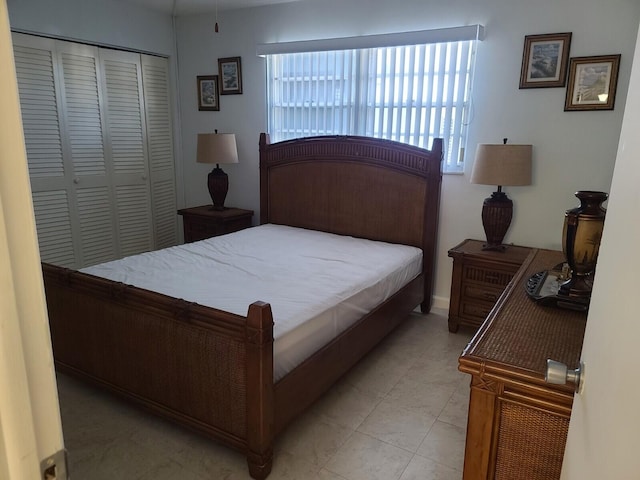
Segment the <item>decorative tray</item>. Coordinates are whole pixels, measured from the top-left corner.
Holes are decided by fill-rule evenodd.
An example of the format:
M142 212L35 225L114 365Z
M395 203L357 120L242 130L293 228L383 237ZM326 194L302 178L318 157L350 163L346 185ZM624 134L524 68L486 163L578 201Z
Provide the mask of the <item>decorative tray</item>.
M559 288L566 279L562 274L562 270L553 270L537 272L530 277L525 285L525 289L528 296L541 305L568 309L587 312L589 305L589 299L576 298L558 294Z

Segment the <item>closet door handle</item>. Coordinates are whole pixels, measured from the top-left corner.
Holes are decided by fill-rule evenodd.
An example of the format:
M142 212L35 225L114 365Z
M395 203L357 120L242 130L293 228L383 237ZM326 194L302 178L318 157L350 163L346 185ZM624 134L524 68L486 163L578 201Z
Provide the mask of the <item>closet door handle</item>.
M145 180L146 182L147 178L148 178L146 174L143 174L142 176L142 180Z
M80 182L80 178L76 177L73 180L74 184L79 184Z

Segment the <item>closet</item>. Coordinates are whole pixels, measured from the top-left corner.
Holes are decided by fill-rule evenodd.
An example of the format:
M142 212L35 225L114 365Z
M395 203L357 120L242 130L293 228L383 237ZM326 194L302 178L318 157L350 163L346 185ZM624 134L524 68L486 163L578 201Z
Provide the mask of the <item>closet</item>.
M34 210L42 261L75 269L145 251L167 247L177 243L176 195L168 64L165 58L22 34L13 33L14 52Z

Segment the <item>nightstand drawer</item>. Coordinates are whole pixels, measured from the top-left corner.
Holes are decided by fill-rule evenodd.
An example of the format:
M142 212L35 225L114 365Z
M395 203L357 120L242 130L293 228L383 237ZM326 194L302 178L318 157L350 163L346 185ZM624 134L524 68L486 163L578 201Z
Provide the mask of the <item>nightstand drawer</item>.
M475 299L495 303L498 299L502 293L504 289L500 287L491 287L483 285L469 284L465 284L463 287L463 301L469 299Z
M224 232L220 233L230 233L238 231L247 228L251 226L251 218L242 218L228 221L225 225Z
M463 277L465 281L474 282L490 285L493 285L504 288L509 282L517 270L517 268L512 269L496 268L497 267L489 268L484 266L472 265L463 265Z
M252 221L253 211L234 208L226 208L223 210L215 210L206 204L205 206L196 207L179 210L177 213L183 217L184 236L185 242L193 242L241 230L252 226Z
M469 325L479 327L484 321L493 308L494 303L490 302L463 302L461 304L461 314L467 321Z
M185 238L189 238L192 241L198 241L225 233L224 230L224 225L220 224L212 224L212 223L195 220L191 220L185 227Z
M504 251L483 250L483 242L469 239L448 251L449 256L453 258L453 266L449 312L449 331L456 332L460 324L478 328L490 312L504 290L532 250L531 248L510 245L505 247Z

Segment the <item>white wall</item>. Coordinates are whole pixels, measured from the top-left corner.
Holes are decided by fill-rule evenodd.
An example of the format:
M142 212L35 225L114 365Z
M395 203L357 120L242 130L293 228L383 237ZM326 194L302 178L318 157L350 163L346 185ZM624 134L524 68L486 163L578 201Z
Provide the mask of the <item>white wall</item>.
M514 220L505 241L522 245L559 249L564 211L578 205L573 193L580 188L609 191L640 14L640 3L633 0L517 0L405 0L398 2L383 0L308 0L299 2L218 14L220 33L214 34L212 16L179 17L176 28L180 66L184 168L187 206L211 203L204 183L208 167L195 164L195 141L197 133L217 130L237 133L240 164L224 167L230 177L230 191L226 204L259 210L258 134L266 129L265 86L265 63L255 53L255 44L425 29L479 23L486 27L486 38L478 48L473 107L467 151L473 153L477 144L499 142L506 136L511 143L529 143L534 145L533 185L528 187L508 187L504 189L514 201ZM621 53L622 57L615 111L563 112L565 88L518 90L524 35L572 31L571 57ZM468 184L473 155L467 157L466 175L445 175L443 184L436 285L435 293L438 306L447 306L452 266L446 250L466 238L484 238L480 215L482 200L491 194L493 187ZM243 95L221 96L220 112L198 112L196 98L196 75L217 74L217 57L242 56Z
M103 45L120 47L168 56L172 56L174 52L174 39L171 15L160 13L115 0L7 0L11 30L18 29L27 33L33 32L57 37Z

